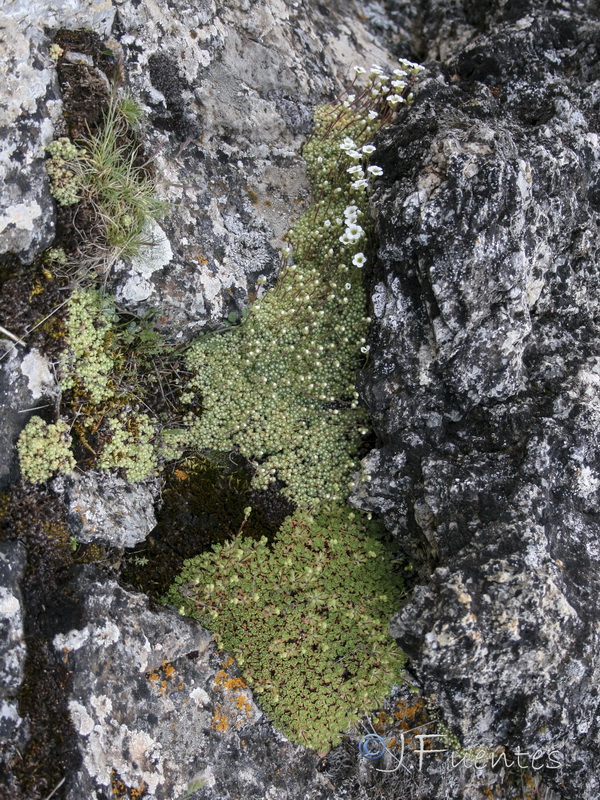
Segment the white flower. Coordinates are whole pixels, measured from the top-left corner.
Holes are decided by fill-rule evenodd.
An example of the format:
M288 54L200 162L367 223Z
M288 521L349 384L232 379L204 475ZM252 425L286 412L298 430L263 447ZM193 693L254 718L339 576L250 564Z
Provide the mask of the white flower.
M361 153L359 151L352 149L348 149L347 151L346 149L346 153L350 158L357 159L361 159L362 157Z
M323 222L323 227L328 228L331 226L331 222L329 219L325 219Z
M351 217L355 219L357 215L361 213L356 205L350 205L345 208L344 213L344 217L347 219Z
M402 80L395 80L391 82L392 87L397 90L401 91L405 88L407 84Z
M342 150L346 150L355 149L356 145L354 141L350 138L346 137L338 147Z
M370 110L367 115L368 119L372 121L378 118L378 114L376 111L372 110Z
M366 69L361 66L354 66L353 68L354 72L358 75L367 73L366 72Z
M379 66L377 64L373 64L370 70L369 71L369 75L378 75L383 73L383 69Z
M366 179L362 178L353 182L351 185L353 189L357 189L366 188L368 187L368 183Z
M350 242L356 242L363 236L364 232L363 228L359 224L353 223L347 227L344 235L348 238Z
M363 167L360 165L355 165L346 169L349 174L354 174L362 176L364 174Z
M367 355L370 350L370 346L368 345L366 345L360 348L362 353Z
M352 243L350 239L348 238L347 231L344 234L339 237L339 240L342 244L347 245Z
M383 171L381 167L374 165L367 167L367 171L373 175L375 176L379 176L383 174Z
M409 60L401 58L399 61L400 65L406 70L414 71L419 72L425 69L424 67Z
M364 145L362 148L362 153L368 155L372 154L376 150L375 146L371 145Z
M346 99L349 103L350 103L354 102L355 98L355 95L353 94L349 94Z
M359 268L361 268L364 266L366 262L366 258L362 252L359 252L354 256L352 261L353 265Z
M397 94L393 94L388 96L387 100L390 105L394 106L400 103L404 103L405 101L403 97Z

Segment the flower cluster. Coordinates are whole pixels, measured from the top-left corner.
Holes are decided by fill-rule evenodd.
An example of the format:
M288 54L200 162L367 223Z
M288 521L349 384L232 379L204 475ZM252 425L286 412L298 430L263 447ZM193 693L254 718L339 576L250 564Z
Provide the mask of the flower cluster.
M254 487L265 488L277 479L285 483L284 493L298 505L315 508L321 501L341 501L353 485L352 477L359 465L357 454L363 431L368 431L353 383L365 349L369 318L365 316L366 302L361 271L366 262L372 225L368 205L369 182L383 171L368 162L376 149L370 142L379 128L391 119L392 109L381 86L373 97L372 88L380 85L379 75L360 92L339 103L316 108L314 131L303 151L313 191L313 204L286 236L289 243L278 282L252 308L243 325L232 330L202 336L189 348L188 363L192 376L184 399L190 403L201 401L201 415L189 417L191 443L205 452L237 450L255 466Z
M398 603L401 588L391 569L390 558L379 539L379 526L339 506L314 516L304 513L286 519L270 548L265 537L259 540L239 537L185 562L184 569L164 600L179 607L181 612L198 618L213 631L220 647L233 651L251 689L261 696L261 704L292 741L319 750L326 750L340 742L340 733L355 725L361 715L382 700L399 677L404 658L388 633L389 619Z
M69 473L75 468L76 463L71 450L71 437L69 427L62 419L53 424L48 424L40 417L34 416L20 434L17 446L21 472L23 479L35 483L46 481L56 473Z

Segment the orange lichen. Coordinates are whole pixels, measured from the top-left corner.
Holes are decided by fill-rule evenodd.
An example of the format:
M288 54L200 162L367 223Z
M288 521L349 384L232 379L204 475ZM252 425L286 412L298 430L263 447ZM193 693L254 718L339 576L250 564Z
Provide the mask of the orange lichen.
M167 661L163 661L161 667L163 670L167 678L170 678L175 672L175 670L173 666Z
M111 786L113 795L120 800L140 800L146 794L146 786L145 782L142 782L141 786L137 788L127 786L121 779L115 769L111 771Z
M167 689L169 686L169 680L175 675L175 669L169 661L164 660L159 668L152 672L146 672L146 676L147 680L154 682L160 695L165 696ZM171 685L174 690L182 690L185 684L181 682L176 686ZM160 684L157 683L160 679Z
M213 679L214 689L223 694L223 703L218 704L213 719L213 728L221 731L232 727L238 728L245 724L252 716L252 705L250 699L244 691L248 688L246 682L240 677L229 677L226 669L232 665L234 661L233 657L229 657L222 662L223 668L217 671ZM227 724L227 728L222 727L224 719Z
M213 714L212 726L211 727L215 730L222 732L228 731L229 725L227 715L223 713L221 704L218 704Z

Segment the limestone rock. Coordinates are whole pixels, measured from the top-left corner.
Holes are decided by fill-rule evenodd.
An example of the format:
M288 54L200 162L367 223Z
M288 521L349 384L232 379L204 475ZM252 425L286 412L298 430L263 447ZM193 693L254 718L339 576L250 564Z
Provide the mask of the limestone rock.
M75 472L68 476L60 476L53 481L52 486L57 493L65 497L71 527L78 541L85 543L96 541L115 547L131 547L144 540L156 525L153 504L158 492L157 482L149 480L139 484L132 484L113 474L107 473L87 472L81 475Z
M83 761L77 774L69 777L68 800L99 800L118 787L144 789L147 800L171 800L187 796L213 800L236 796L297 800L301 797L319 797L320 776L314 769L314 755L288 742L268 724L226 653L217 653L211 635L195 621L178 616L175 609L150 607L144 595L127 592L89 567L76 577L76 592L85 598L85 625L54 636L54 648L68 661L72 674L72 688L68 706Z
M370 362L362 377L362 388L381 444L365 461L373 481L354 501L363 508L379 511L420 570L420 584L396 621L396 636L411 658L411 668L442 709L446 721L468 747L497 746L555 755L562 768L544 770L544 777L565 798L596 797L600 789L596 767L600 744L597 697L600 608L598 604L600 533L598 510L600 482L598 313L600 297L597 198L600 161L596 123L597 17L545 12L534 2L525 4L532 14L514 19L494 3L466 38L452 41L444 66L433 65L415 93L415 104L380 138L379 161L385 169L375 200L380 233L379 259L371 278L375 326ZM464 20L453 3L434 3L432 9L458 31Z
M0 750L0 757L2 761L14 756L14 752L11 748L23 742L26 732L18 708L18 697L24 675L25 648L22 599L20 585L26 561L26 552L21 544L13 542L0 542L0 742L3 746Z

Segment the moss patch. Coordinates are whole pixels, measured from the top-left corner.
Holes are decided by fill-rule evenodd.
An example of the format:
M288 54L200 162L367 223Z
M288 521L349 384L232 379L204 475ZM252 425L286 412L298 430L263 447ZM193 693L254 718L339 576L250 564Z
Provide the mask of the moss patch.
M26 648L25 676L19 700L19 714L30 722L30 739L20 756L12 763L12 775L17 782L10 800L38 800L46 797L57 785L65 774L73 774L81 760L67 706L68 690L71 677L68 665L54 649L52 640L56 634L85 624L79 599L70 592L68 584L73 558L63 506L47 489L19 485L0 496L0 539L19 539L27 549L27 569L21 588L26 611L24 618Z
M204 461L195 461L165 470L165 485L162 495L162 507L157 515L158 524L144 544L129 549L124 559L120 577L136 589L156 598L163 596L183 565L184 560L227 540L236 534L244 520L244 509L252 504L254 509L244 528L245 535L257 539L264 535L271 539L283 519L291 510L290 506L272 493L268 495L252 492L247 470L230 462L226 468Z

